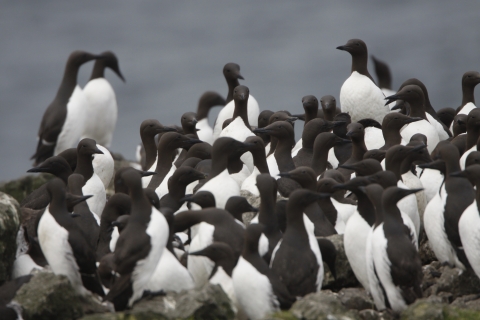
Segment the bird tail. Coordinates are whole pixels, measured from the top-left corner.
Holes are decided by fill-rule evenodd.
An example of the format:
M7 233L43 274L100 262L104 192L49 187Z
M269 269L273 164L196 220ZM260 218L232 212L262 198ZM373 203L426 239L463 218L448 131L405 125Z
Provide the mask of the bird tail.
M131 278L131 273L117 277L116 277L110 290L104 299L113 303L116 311L122 311L126 309L130 298L133 294L133 290Z
M44 161L50 157L53 156L54 150L56 144L55 143L51 143L45 144L43 140L43 139L40 138L38 142L36 151L34 155L30 158L30 160L34 160L33 166L36 166Z

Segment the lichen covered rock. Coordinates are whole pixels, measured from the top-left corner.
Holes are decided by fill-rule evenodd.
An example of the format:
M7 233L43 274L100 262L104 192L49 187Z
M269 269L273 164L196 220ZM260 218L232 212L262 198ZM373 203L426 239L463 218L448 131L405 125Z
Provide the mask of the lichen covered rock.
M49 180L53 178L54 176L50 174L39 174L37 175L31 174L22 177L18 179L9 181L1 184L0 187L0 191L6 193L10 195L18 201L20 204L24 198Z
M73 319L81 317L83 314L82 308L77 294L67 278L64 276L58 276L52 273L43 272L37 274L26 284L21 287L14 299L17 302L22 306L24 319Z
M12 197L0 191L0 270L0 285L10 279L11 271L16 253L16 238L20 223L20 210L18 202Z
M320 292L309 294L302 299L295 302L290 311L291 314L299 319L303 319L307 320L314 319L336 319L349 320L360 319L358 312L351 310L344 306L338 297L330 291L320 291Z
M359 283L355 276L346 256L344 248L343 235L337 235L333 235L325 238L331 241L334 245L337 252L336 260L335 265L337 278L335 280L329 270L328 266L324 263L325 274L323 282L322 289L330 289L336 291L342 288L359 286Z

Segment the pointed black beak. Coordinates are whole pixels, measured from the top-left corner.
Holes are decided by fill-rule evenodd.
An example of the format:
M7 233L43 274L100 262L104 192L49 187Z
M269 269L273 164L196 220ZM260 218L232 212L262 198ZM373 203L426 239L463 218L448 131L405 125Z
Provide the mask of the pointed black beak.
M297 120L299 119L296 117L290 117L286 119L286 121L292 124Z
M272 131L271 130L264 128L256 128L258 129L254 129L253 132L253 133L257 134L255 133L262 134L268 134Z
M354 131L348 131L346 134L347 137L350 137L354 135Z
M244 78L240 73L240 71L237 76L238 79L244 80Z
M410 118L405 120L406 125L407 124L423 120L423 118L419 117L410 117Z
M113 69L113 70L121 80L125 83L126 83L126 81L119 68L115 68L117 69Z
M192 194L191 194L189 195L188 195L180 199L180 202L193 202L194 199Z
M385 103L385 107L386 106L391 103L400 99L402 98L399 95L395 94L396 95L392 95L385 98L385 100L387 100L387 102ZM393 108L392 110L394 110Z
M48 169L46 168L39 167L36 167L32 168L26 171L29 173L36 173L47 172Z
M101 149L96 148L93 153L96 154L103 154L105 153L100 150Z
M87 195L81 196L70 194L69 197L69 202L73 207L82 202L85 201L90 198L94 196L92 195Z
M338 184L334 186L333 185L333 189L343 190L347 189L345 184Z
M281 172L283 173L279 173L278 176L288 178L292 177L291 176L289 172Z
M316 196L317 194L317 199L326 199L331 197L331 193L317 193Z
M198 139L188 139L190 140L186 140L185 143L188 145L193 145L199 143L200 143L204 142Z
M158 133L171 132L176 132L178 131L174 128L170 127L163 126L165 127L160 128L158 131Z
M250 212L258 212L259 210L260 209L252 206L251 205Z
M155 175L157 174L156 172L146 171L140 171L141 176L144 177Z
M340 46L336 47L336 49L344 51L348 51L349 47L345 45Z
M336 138L335 144L339 145L342 144L351 143L353 142L349 139L338 138L337 140Z
M426 148L427 148L427 146L423 144L416 146L413 148L409 150L408 149L408 153L412 153L423 149Z
M194 125L198 123L197 119L193 119L192 122L193 126Z
M305 114L295 114L291 116L294 117L302 121L305 121Z
M467 172L465 171L456 171L458 172L454 172L449 175L452 177L462 177L467 178Z
M339 127L344 125L345 124L347 123L344 121L333 121L332 123L331 121L332 127Z
M355 166L351 165L339 165L340 168L342 168L355 171Z

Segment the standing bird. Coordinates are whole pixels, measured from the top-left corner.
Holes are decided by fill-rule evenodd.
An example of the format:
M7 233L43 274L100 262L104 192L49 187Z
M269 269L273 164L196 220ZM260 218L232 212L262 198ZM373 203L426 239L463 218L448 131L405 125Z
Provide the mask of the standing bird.
M297 296L304 296L309 293L320 291L323 282L324 272L321 252L316 238L314 234L314 229L313 225L303 213L310 204L325 196L324 194L318 194L305 189L299 189L292 192L287 203L287 226L282 238L273 252L270 264L272 271L277 274L292 295Z
M352 61L351 76L343 83L340 93L340 100L342 112L349 113L353 122L366 118L370 118L374 119L380 123L383 121L383 117L389 112L389 108L383 105L384 95L380 88L376 85L368 71L367 67L368 59L368 51L365 42L359 39L351 39L345 45L337 47L337 49L349 52L352 57Z
M480 201L480 165L476 164L467 167L463 172L455 172L451 174L451 176L468 178L473 180L476 187L476 192L475 201L468 207L464 211L461 216L458 224L461 241L467 258L477 277L480 277L480 249L478 240L478 236L480 233L480 213L479 209Z
M402 100L406 102L410 105L410 117L421 117L423 120L413 122L403 127L400 133L403 139L402 144L407 144L410 140L412 136L418 133L422 133L427 137L429 154L433 151L439 142L440 140L437 130L434 125L429 122L426 113L425 96L422 89L417 85L406 85L394 95L385 98L388 104L393 101Z
M465 210L469 206L475 202L475 191L467 178L450 175L452 173L460 171L459 158L459 153L457 148L451 144L446 144L441 146L437 153L437 157L445 163L446 168L445 179L443 184L432 200L427 204L424 215L424 225L425 231L429 240L429 244L438 260L442 263L446 263L464 270L470 266L466 258L463 245L459 233L459 220Z
M126 226L121 233L116 244L114 255L115 271L119 276L115 280L111 289L106 298L114 304L116 310L124 310L127 306L131 307L133 303L140 298L147 287L150 279L153 274L167 243L169 232L168 224L163 214L153 207L143 191L141 179L141 174L135 170L126 170L121 176L122 183L128 187L131 200L131 211L129 220Z
M228 94L226 100L226 104L219 113L215 122L213 134L213 141L215 141L220 135L224 121L234 116L235 105L233 101L234 97L234 89L240 85L238 79L244 79L240 72L240 66L235 63L228 63L224 66L223 73L228 85ZM258 103L253 96L249 95L247 99L248 109L247 113L248 115L248 123L253 126L257 128L258 122L259 108Z
M68 278L70 282L77 292L83 295L88 294L86 289L102 296L104 295L96 270L96 265L95 252L86 239L84 234L75 222L67 209L66 196L66 186L60 179L55 178L48 183L47 190L51 198L51 202L40 219L38 226L38 240L43 253L54 273L64 275Z
M67 61L62 81L55 97L44 113L38 133L38 142L36 152L30 159L34 159L34 166L40 163L48 158L74 146L78 141L83 133L85 122L85 110L88 106L88 101L83 92L77 83L77 79L78 71L81 65L91 60L103 58L101 55L95 55L82 51L74 51L70 55Z
M258 243L263 230L263 225L259 224L252 224L246 229L245 242L243 249L242 254L233 270L232 279L236 297L239 304L248 317L253 320L262 319L266 316L280 309L289 309L295 301L295 297L289 292L286 286L282 281L282 276L274 273L276 272L270 269L267 264L260 256L258 250ZM292 269L294 272L298 270Z
M213 130L210 126L208 122L208 115L211 108L217 106L223 106L227 103L222 96L215 92L207 91L200 98L198 102L197 110L196 114L197 118L197 122L196 126L198 138L203 141L213 145Z
M422 189L415 189L409 190L396 187L390 187L384 190L382 197L381 208L378 204L375 208L377 215L383 215L383 223L376 227L371 236L371 252L375 273L383 289L386 306L397 312L403 311L406 307L417 299L422 297L421 281L423 277L421 260L417 251L405 231L400 211L396 204L399 200L408 195L413 194ZM382 310L384 305L377 305L377 309Z
M465 73L462 77L462 103L460 107L456 111L457 114L469 114L471 110L476 108L475 102L474 91L476 85L480 83L480 72L470 71Z
M125 83L125 80L119 68L118 61L116 55L110 51L106 51L101 54L103 58L96 60L90 79L84 88L83 91L88 101L87 107L84 112L87 120L84 127L82 138L90 138L96 140L98 144L110 148L111 143L117 119L118 108L115 93L112 87L105 77L104 74L106 68L111 68Z

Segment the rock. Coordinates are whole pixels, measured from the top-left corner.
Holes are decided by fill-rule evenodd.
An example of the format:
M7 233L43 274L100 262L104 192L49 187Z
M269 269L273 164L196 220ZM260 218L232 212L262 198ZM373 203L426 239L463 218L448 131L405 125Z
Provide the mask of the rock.
M451 307L452 306L460 308L470 309L478 311L480 311L480 295L478 294L471 294L473 295L468 295L454 299L456 300L451 303Z
M64 318L70 317L74 318L82 315L82 309L78 301L78 297L66 276L57 276L52 273L39 273L32 278L30 282L21 287L13 300L17 302L23 307L23 314L26 319L46 319L55 317Z
M12 197L0 191L0 270L0 285L10 279L11 272L16 253L16 240L17 234L20 224L20 210L18 202Z
M23 315L26 320L31 319L76 319L87 313L103 313L111 310L96 301L91 296L83 297L77 294L67 278L64 276L46 272L36 273L33 278L19 289L13 301L21 305L23 309Z
M260 208L260 197L255 195L254 195L248 191L244 190L241 190L240 196L245 197L249 204L256 208ZM247 227L249 225L251 220L255 217L256 213L252 212L245 212L247 213L243 213L242 218L243 222Z
M394 320L395 316L392 312L388 311L384 311L380 312L375 310L370 309L366 309L359 312L360 318L363 320Z
M290 310L290 313L297 318L307 320L312 319L338 319L347 320L360 319L359 314L355 311L347 309L336 295L330 291L327 290L307 295L302 299L295 302Z
M429 246L427 237L424 235L419 245L419 255L423 266L431 263L434 261L438 261L433 251L430 246Z
M374 302L363 288L346 288L341 290L337 294L339 298L343 305L349 309L361 310L368 309L374 309Z
M460 308L437 302L433 302L426 299L420 299L403 311L401 315L401 319L404 320L428 319L431 320L447 320L454 319L461 320L480 319L480 312L475 310L469 309Z
M33 174L21 177L21 178L2 183L0 186L0 191L6 193L10 195L18 201L20 204L26 196L39 187L54 177L52 174Z
M128 319L156 319L161 316L167 319L183 319L187 318L198 319L234 319L235 316L228 297L223 291L219 285L214 285L208 284L202 288L184 291L178 293L170 292L165 296L157 296L150 299L145 299L141 300L133 306L132 310L127 311Z
M423 274L422 285L422 289L425 297L427 297L435 293L436 293L436 286L435 286L439 279L441 275L443 268L440 262L435 261L430 264L422 267Z
M350 287L355 287L360 285L354 274L349 263L345 253L343 239L343 235L337 235L339 234L326 237L326 239L330 240L334 245L337 251L335 266L336 270L337 278L335 281L327 265L324 263L325 274L322 286L322 289L330 289L334 291L337 291L343 288Z
M474 272L468 270L463 272L457 268L443 267L442 273L436 284L431 287L430 290L431 294L438 294L442 292L451 294L450 302L451 301L461 296L479 293L480 283L480 279L476 276Z

